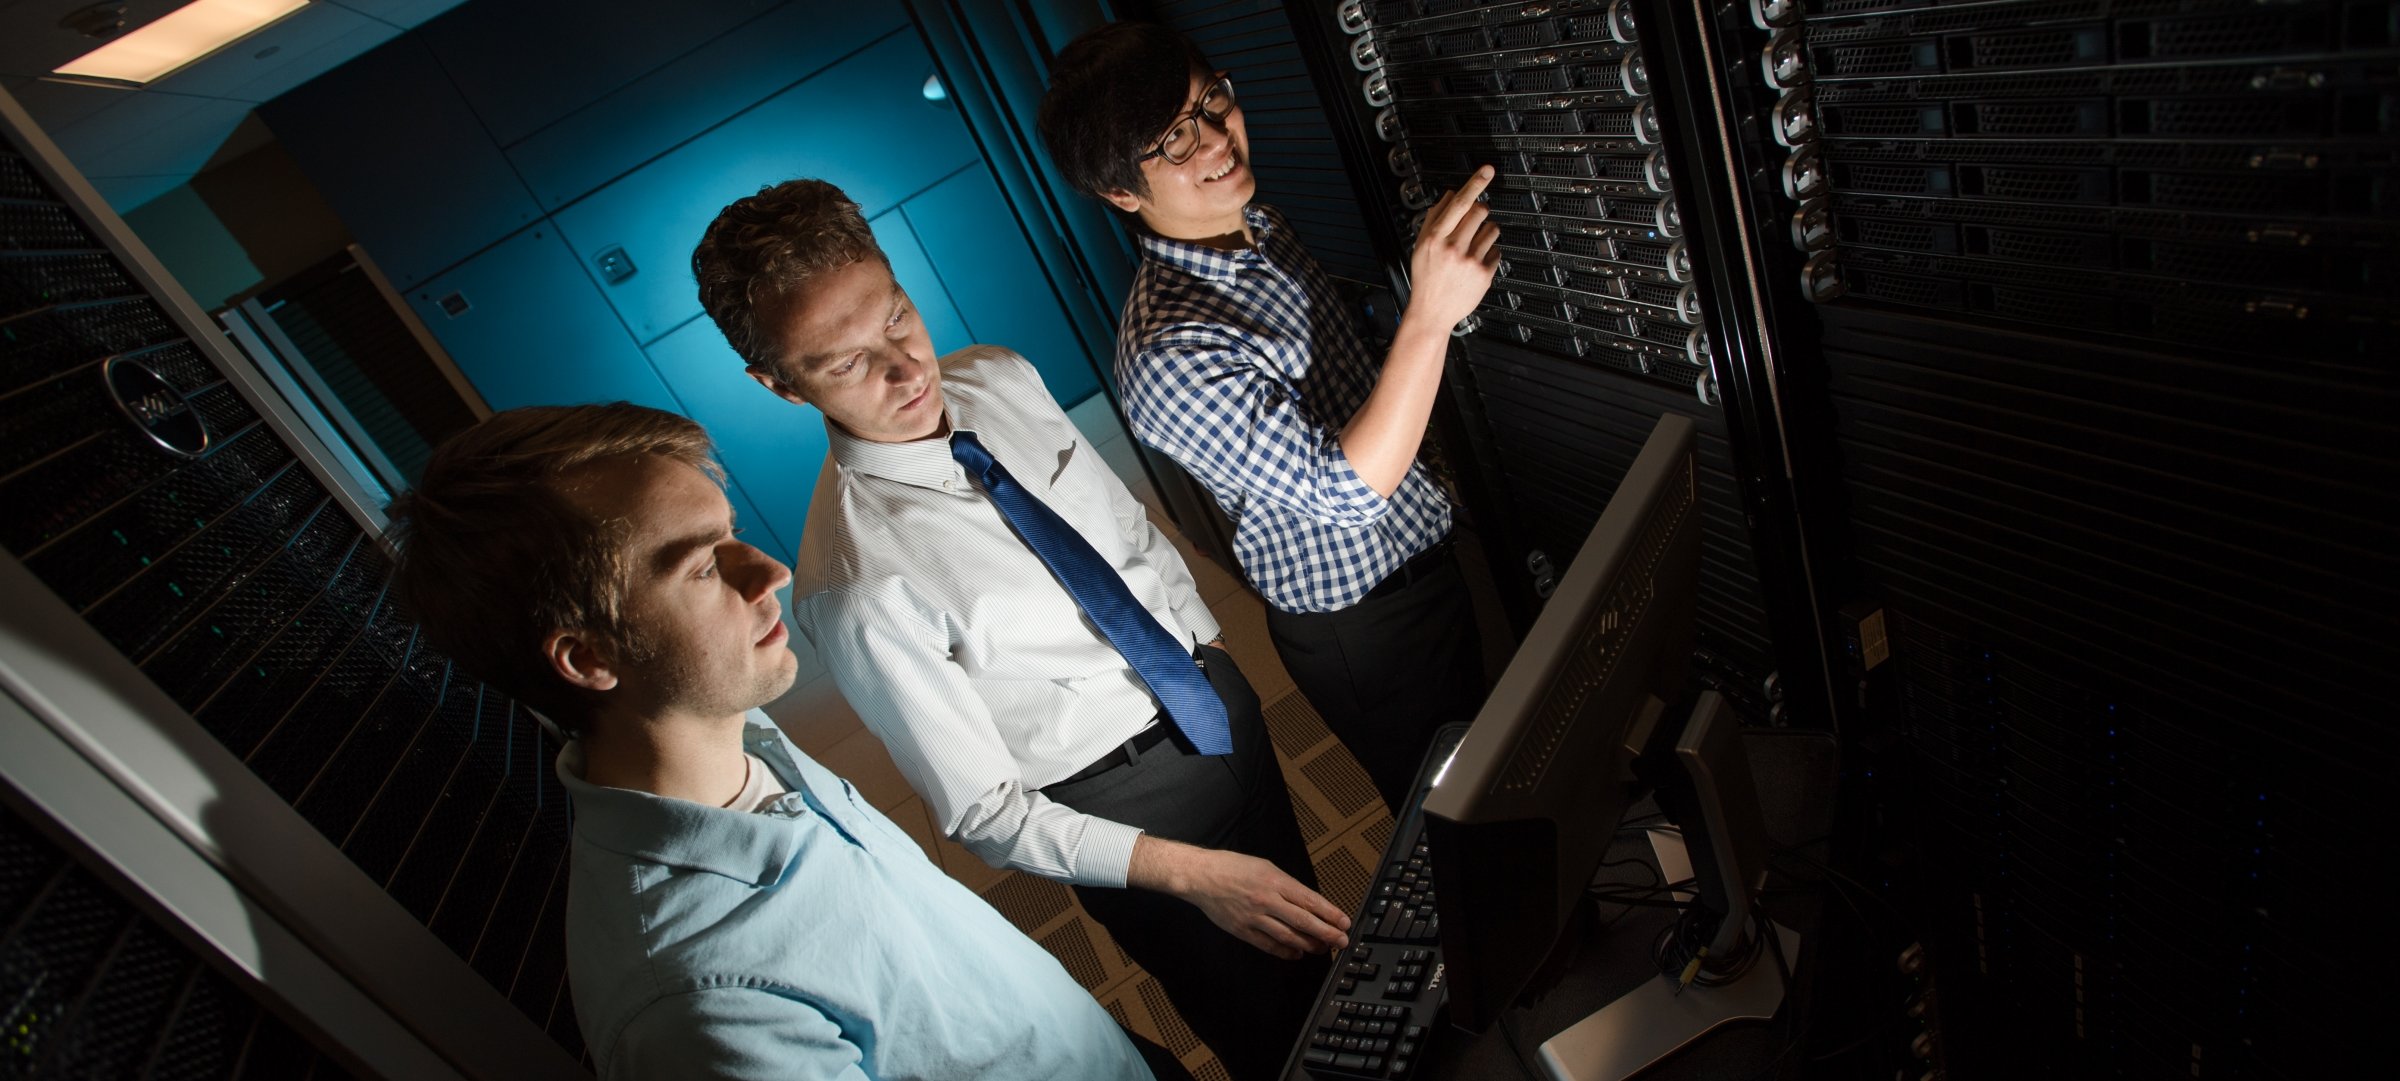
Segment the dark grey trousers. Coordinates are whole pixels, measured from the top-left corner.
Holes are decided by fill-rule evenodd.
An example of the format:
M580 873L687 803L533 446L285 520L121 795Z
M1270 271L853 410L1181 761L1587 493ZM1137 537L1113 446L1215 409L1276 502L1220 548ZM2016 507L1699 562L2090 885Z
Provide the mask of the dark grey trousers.
M1195 756L1179 734L1141 754L1139 760L1082 781L1049 786L1043 794L1074 810L1137 827L1155 837L1262 857L1313 889L1316 881L1264 723L1258 698L1229 655L1205 646L1200 654L1232 721L1233 753L1214 757ZM1282 961L1217 928L1198 907L1173 896L1145 890L1075 887L1082 905L1158 983L1193 1030L1218 1056L1236 1081L1274 1079L1307 1019L1329 963L1324 957Z
M1391 810L1400 814L1435 730L1445 725L1473 720L1485 697L1480 641L1473 609L1455 555L1440 569L1388 595L1367 598L1343 610L1327 613L1288 613L1269 607L1266 621L1278 654L1299 690L1362 765Z

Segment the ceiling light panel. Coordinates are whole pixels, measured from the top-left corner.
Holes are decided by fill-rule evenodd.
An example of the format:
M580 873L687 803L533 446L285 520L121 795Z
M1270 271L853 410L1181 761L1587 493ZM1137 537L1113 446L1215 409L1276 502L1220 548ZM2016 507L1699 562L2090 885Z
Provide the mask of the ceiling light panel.
M139 85L157 80L190 63L263 28L305 6L310 0L197 0L148 23L71 62L54 69L56 74Z

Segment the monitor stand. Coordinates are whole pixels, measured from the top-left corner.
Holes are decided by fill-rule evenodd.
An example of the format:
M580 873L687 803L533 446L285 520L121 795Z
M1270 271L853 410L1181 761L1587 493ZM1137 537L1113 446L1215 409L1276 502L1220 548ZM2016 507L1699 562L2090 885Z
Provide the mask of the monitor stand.
M1762 957L1735 983L1711 988L1692 986L1677 994L1673 983L1663 977L1651 979L1543 1043L1538 1050L1543 1069L1553 1081L1617 1081L1628 1078L1719 1027L1735 1020L1771 1020L1785 995L1783 972L1797 966L1800 935L1778 923L1775 928L1785 963L1777 966L1771 957ZM1664 882L1678 882L1692 877L1692 867L1680 834L1655 829L1648 832Z

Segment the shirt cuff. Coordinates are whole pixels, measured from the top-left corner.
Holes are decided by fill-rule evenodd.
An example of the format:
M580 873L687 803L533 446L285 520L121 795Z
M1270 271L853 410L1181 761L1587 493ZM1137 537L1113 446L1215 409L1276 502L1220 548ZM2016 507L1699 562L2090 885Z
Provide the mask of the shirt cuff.
M1195 589L1194 595L1189 602L1174 611L1177 622L1193 637L1194 646L1205 644L1222 636L1221 626L1205 603L1200 600Z
M1343 448L1336 442L1326 447L1325 466L1320 475L1319 498L1336 523L1355 528L1371 524L1390 512L1392 500L1378 492L1360 477ZM1409 480L1405 472L1400 485L1404 487ZM1412 461L1409 473L1417 467Z
M1137 839L1144 831L1128 825L1090 816L1077 852L1072 880L1079 885L1110 888L1125 888L1131 857Z

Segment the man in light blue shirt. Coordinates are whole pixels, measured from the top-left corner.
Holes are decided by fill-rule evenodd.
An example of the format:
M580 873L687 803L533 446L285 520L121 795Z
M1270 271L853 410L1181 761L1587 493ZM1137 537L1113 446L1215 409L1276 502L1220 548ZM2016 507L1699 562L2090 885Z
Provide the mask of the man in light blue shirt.
M416 488L391 508L401 552L395 586L435 647L553 719L572 736L556 766L576 808L565 928L574 1008L602 1079L978 1078L1031 1081L1142 1079L1185 1076L1164 1051L1130 1039L1050 955L953 879L848 784L798 752L755 708L789 688L796 671L775 593L791 580L785 566L738 539L705 433L680 416L621 403L509 410L444 443Z

